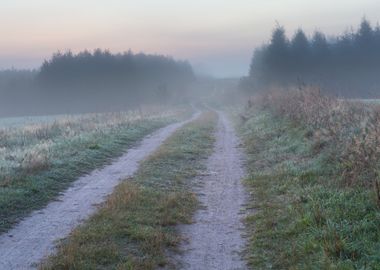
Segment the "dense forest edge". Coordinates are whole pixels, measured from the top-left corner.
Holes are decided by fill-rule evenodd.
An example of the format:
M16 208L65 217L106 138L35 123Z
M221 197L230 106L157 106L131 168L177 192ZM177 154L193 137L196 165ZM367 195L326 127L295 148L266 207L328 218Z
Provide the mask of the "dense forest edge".
M300 27L289 40L285 28L279 24L273 31L270 41L254 51L250 67L249 75L241 80L239 87L249 94L281 88L291 88L295 86L312 85L321 88L325 93L339 97L354 98L378 98L380 81L378 74L380 70L380 27L378 23L374 28L367 19L363 18L357 30L351 29L338 36L327 36L318 30L309 38Z

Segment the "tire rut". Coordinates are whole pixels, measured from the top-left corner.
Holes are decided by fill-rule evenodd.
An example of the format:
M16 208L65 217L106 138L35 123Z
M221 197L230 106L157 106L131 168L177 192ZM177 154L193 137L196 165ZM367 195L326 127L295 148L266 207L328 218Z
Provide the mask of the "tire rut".
M116 160L112 164L101 169L95 170L91 173L80 178L55 201L50 203L43 209L34 212L28 217L23 220L7 233L0 235L0 269L14 270L24 270L37 268L37 264L45 257L54 252L57 240L64 238L76 227L96 211L99 204L105 201L106 197L112 192L115 186L119 184L121 180L131 176L137 171L140 162L156 150L162 143L166 139L182 126L196 119L201 114L196 112L191 119L162 128L142 140L139 146L128 150L125 154Z
M245 241L242 235L244 229L242 220L243 216L242 211L247 200L247 196L241 181L245 174L243 167L243 156L242 151L238 148L239 142L231 123L222 112L218 112L219 118L218 129L215 135L216 139L215 150L208 160L207 165L207 173L199 179L199 186L195 190L202 205L201 209L197 211L194 217L194 223L189 225L181 225L179 229L185 240L180 249L181 254L174 258L175 264L181 265L182 269L190 270L220 270L247 269L246 264L242 257L241 253L245 246Z

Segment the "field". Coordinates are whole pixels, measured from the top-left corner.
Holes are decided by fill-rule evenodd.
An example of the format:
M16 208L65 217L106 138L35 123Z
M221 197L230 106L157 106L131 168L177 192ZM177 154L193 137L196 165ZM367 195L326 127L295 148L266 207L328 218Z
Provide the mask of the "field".
M245 262L237 251L243 248L245 242L240 230L242 225L241 212L245 202L245 192L242 184L243 168L238 140L231 122L222 111L206 111L207 106L198 104L190 118L190 109L165 110L155 111L142 115L136 112L111 114L83 115L68 117L59 117L45 122L21 124L20 119L2 128L2 143L3 151L1 192L5 195L0 200L3 233L0 237L0 267L25 269L30 265L44 269L155 269L160 266L176 270L179 265L192 265L199 254L212 254L212 260L197 259L195 266L205 270L216 264L227 269L245 266ZM195 250L186 239L202 247ZM141 140L137 148L129 148ZM20 259L19 253L29 254ZM119 155L119 159L111 161L111 158ZM58 244L55 254L51 249ZM161 127L160 132L151 133ZM30 239L24 235L34 235ZM222 254L218 247L223 247Z
M66 116L27 118L19 118L0 120L0 232L7 230L16 222L34 209L38 209L54 198L72 182L82 175L109 162L111 158L121 155L127 148L132 146L144 136L161 127L188 115L188 111L183 109L147 108L142 110L116 113L94 114Z
M245 104L227 108L219 105L219 110L229 111L242 142L235 138L233 128L226 124L229 120L222 111L197 113L188 121L191 110L182 108L172 109L158 108L132 112L3 120L3 125L0 129L0 214L1 220L0 231L6 232L35 209L42 209L81 176L109 164L149 134L162 127L168 130L166 139L161 141L152 136L141 144L152 153L135 166L137 171L115 185L88 218L58 242L57 251L47 258L34 262L42 269L156 269L160 267L176 269L196 261L198 269L206 269L222 260L215 254L224 254L223 270L246 264L248 269L380 269L380 177L380 106L375 102L337 99L323 94L317 89L306 87L298 90L278 91L253 97ZM243 166L231 166L239 158L245 153ZM234 232L242 246L230 245ZM195 239L199 250L185 247ZM193 235L184 229L186 223L192 228ZM239 254L236 261L230 259L229 254ZM209 262L199 251L214 259ZM127 171L130 159L122 164ZM243 228L247 237L243 237L238 228ZM236 183L230 175L239 175ZM223 226L222 234L223 238L216 235ZM229 162L220 157L229 155ZM10 239L24 238L23 234ZM210 156L215 164L210 167ZM198 106L205 110L209 106Z
M252 269L376 269L380 268L379 245L380 236L379 193L379 159L380 135L379 106L357 102L338 100L325 96L315 89L304 89L287 92L278 92L252 100L241 115L239 125L246 148L249 173L246 183L252 194L251 207L255 210L246 220L247 230L250 237L248 252L248 259Z

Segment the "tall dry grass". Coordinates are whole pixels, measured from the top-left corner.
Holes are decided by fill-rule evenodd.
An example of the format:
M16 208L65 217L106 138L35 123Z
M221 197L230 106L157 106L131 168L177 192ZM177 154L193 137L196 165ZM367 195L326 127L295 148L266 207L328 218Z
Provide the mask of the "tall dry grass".
M286 91L277 91L264 95L254 97L248 103L248 111L252 108L256 108L268 110L275 116L287 119L294 124L303 126L307 129L306 136L310 137L314 142L314 148L317 152L329 145L334 148L334 158L338 159L341 168L342 178L345 185L353 186L358 185L375 188L378 203L380 204L380 169L379 165L380 157L380 105L339 99L324 95L319 89L310 87L302 87L302 88ZM248 118L242 115L243 120Z

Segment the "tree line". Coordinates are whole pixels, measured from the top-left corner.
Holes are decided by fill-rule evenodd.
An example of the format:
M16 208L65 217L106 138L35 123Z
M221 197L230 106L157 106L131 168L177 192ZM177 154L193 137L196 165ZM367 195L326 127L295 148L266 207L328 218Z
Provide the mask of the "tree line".
M142 103L165 103L177 101L186 97L189 85L196 79L191 66L187 61L179 61L167 56L159 55L150 55L141 53L135 54L130 51L114 54L106 50L97 49L93 51L83 51L76 54L70 51L56 53L49 59L44 61L40 68L34 71L24 71L12 70L0 72L0 115L16 115L54 113L66 113L104 111L124 110Z
M166 82L170 84L176 81L184 82L193 80L194 76L190 64L184 61L177 61L169 57L158 55L134 54L130 51L123 53L113 54L106 50L97 49L94 52L84 51L74 55L71 51L64 53L59 52L53 55L51 59L43 62L37 77L39 83L43 86L48 86L50 85L63 87L92 86L90 87L98 86L99 84L123 86L133 84L148 83Z
M380 25L373 26L364 18L356 31L352 29L334 37L327 37L324 33L317 31L309 38L302 29L298 29L289 40L284 27L279 25L273 30L270 42L255 50L252 59L248 76L241 81L241 87L247 91L261 91L281 87L292 87L301 84L309 84L320 86L322 90L338 96L353 97L378 97L380 93L380 79L378 75L380 71Z

